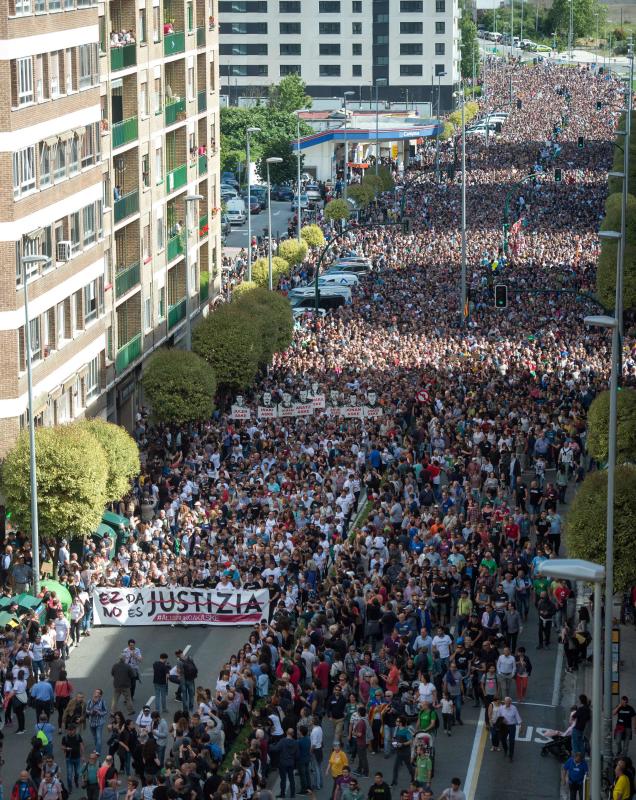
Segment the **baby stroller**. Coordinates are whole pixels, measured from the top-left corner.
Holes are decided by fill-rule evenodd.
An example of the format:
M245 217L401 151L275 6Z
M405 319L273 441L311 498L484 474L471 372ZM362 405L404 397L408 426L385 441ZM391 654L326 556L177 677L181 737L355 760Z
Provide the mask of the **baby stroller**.
M541 750L541 756L546 757L550 754L556 757L562 763L566 761L571 755L571 735L564 735L560 732L556 731L549 731L545 734L551 736L551 741L543 746Z
M424 748L424 752L430 757L432 766L431 771L431 779L434 775L435 761L435 755L434 738L431 734L424 732L419 732L413 737L411 749L411 759L414 758L418 747L421 746Z

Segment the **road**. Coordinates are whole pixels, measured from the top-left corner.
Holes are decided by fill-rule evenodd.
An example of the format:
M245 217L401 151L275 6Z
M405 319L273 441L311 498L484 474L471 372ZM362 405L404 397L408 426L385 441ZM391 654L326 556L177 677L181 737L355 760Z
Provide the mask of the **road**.
M143 657L141 675L142 681L137 686L134 702L136 713L154 695L152 679L152 664L163 651L169 654L170 664L175 662L174 650L190 646L188 653L194 660L200 672L196 684L214 688L221 666L247 642L251 627L214 628L193 626L158 627L106 627L94 628L89 638L83 639L80 645L72 650L68 663L69 679L76 691L82 691L89 698L94 688L103 688L106 701L109 705L112 697L111 668L131 638L135 639ZM16 736L17 727L15 723L4 730L4 765L2 773L7 797L19 771L23 768L30 744L30 735ZM168 703L168 722L181 705L174 700L175 687L171 685ZM54 736L54 754L65 775L64 759L59 744L60 736ZM27 733L32 734L35 723L34 711L29 708L26 715ZM85 745L93 745L89 731L84 734ZM120 701L120 708L125 711Z
M287 235L287 225L289 220L293 215L290 202L286 202L272 201L271 207L272 221L272 229L274 237ZM247 247L248 242L247 223L243 225L233 227L230 235L225 238L224 245L227 247L238 248ZM266 209L257 214L252 216L252 235L262 235L268 224L268 217Z

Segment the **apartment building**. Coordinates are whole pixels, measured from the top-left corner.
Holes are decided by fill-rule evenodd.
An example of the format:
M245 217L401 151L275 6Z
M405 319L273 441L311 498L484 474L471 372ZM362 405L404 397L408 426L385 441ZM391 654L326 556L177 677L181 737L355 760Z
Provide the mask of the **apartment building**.
M459 79L459 0L219 0L220 30L220 64L222 91L232 105L238 103L240 97L258 97L264 93L267 86L292 73L298 73L306 83L308 93L316 98L341 96L343 91L352 91L363 104L374 99L377 80L381 99L437 103L439 90L442 109L452 108L452 92Z
M193 318L205 311L219 284L220 236L217 33L213 0L120 0L101 4L91 0L9 0L8 14L0 19L0 67L3 86L11 88L0 97L0 157L4 174L14 178L0 189L0 250L5 268L0 279L0 456L28 421L27 407L24 287L28 291L35 422L44 425L60 424L87 415L99 415L132 428L143 359L162 343L178 343L185 333L187 312Z

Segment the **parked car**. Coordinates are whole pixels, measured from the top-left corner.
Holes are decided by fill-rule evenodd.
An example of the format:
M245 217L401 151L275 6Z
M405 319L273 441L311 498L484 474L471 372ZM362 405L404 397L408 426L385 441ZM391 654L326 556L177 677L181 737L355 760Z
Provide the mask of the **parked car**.
M250 193L250 213L253 215L259 214L262 210L262 206L259 197L255 196ZM248 200L247 192L242 192L241 197L245 201L246 208Z
M312 183L306 185L305 192L310 203L321 202L322 200L322 194L318 185L319 184Z
M221 184L227 184L236 188L237 189L239 188L239 184L233 172L223 172L221 175Z
M222 213L221 218L221 232L222 236L228 236L231 232L231 223L227 213Z
M301 210L307 209L309 205L309 200L306 194L300 194L300 206ZM295 195L291 203L291 210L296 210L298 207L298 199Z
M278 201L285 201L292 202L294 195L294 191L290 187L283 185L273 185L271 191L271 199Z
M260 204L262 210L266 209L268 205L268 200L267 187L259 184L260 185L250 185L250 196L256 197Z
M227 210L227 216L231 226L235 226L236 225L241 226L245 224L247 218L245 212L239 209Z
M546 45L542 44L537 44L534 50L534 52L543 53L550 53L552 52L552 48Z

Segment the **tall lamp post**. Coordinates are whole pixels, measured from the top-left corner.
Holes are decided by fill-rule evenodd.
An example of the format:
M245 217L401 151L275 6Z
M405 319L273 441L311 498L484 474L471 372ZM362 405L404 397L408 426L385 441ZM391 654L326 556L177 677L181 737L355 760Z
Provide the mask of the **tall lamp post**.
M348 145L347 132L348 126L347 103L347 97L352 96L356 93L352 91L347 91L343 93L344 118L344 180L343 197L346 202L347 196L348 172Z
M435 76L438 78L437 93L437 110L436 117L439 122L440 115L441 93L441 79L447 75L444 71ZM436 144L435 161L435 173L436 181L439 181L439 134L436 134L436 139L435 146Z
M268 210L268 287L271 292L273 289L272 252L271 196L270 164L280 163L284 160L280 157L270 157L266 159ZM301 213L301 200L299 194L297 201L297 208L299 217Z
M43 255L28 255L21 258L23 288L24 292L25 336L25 356L27 368L27 381L29 425L30 467L31 514L32 551L33 573L33 592L36 597L39 592L40 568L39 531L35 438L35 429L33 401L33 390L30 324L28 306L27 265L34 264L48 263L50 259Z
M205 199L202 194L194 194L192 195L187 195L185 199L186 207L185 234L184 265L185 269L186 317L186 350L191 350L191 336L192 332L190 310L190 292L191 294L190 279L189 250L189 227L188 223L191 216L190 211L193 204ZM196 214L193 219L196 220Z
M591 800L600 800L601 796L601 644L601 625L602 585L606 576L605 567L596 563L578 559L550 559L541 563L538 568L539 573L550 578L560 578L573 581L582 581L594 584L593 649L592 706L591 778Z
M293 112L296 114L297 130L297 149L296 153L297 161L297 193L299 208L298 207L297 224L297 238L300 243L301 239L301 212L300 208L301 186L301 162L300 139L300 112L305 109L300 109Z
M573 0L568 0L569 6L569 60L572 61L573 41Z
M252 272L252 254L251 217L251 205L250 172L250 166L251 162L250 155L250 135L262 131L257 127L248 127L246 130L246 149L247 167L246 171L247 175L247 199L248 207L247 212L248 234L248 253L247 280L251 282Z
M387 78L378 78L375 82L375 92L376 120L375 118L376 126L375 159L375 174L377 177L379 169L380 151L379 128L379 87L387 85Z
M511 9L510 20L511 27L510 36L510 57L512 60L514 43L513 44L514 34L514 0L510 0Z
M467 276L466 253L466 139L465 116L465 99L463 82L460 82L460 91L454 93L454 95L459 101L461 105L461 116L462 136L461 159L462 186L461 199L461 273L460 296L460 325L463 327L466 321L467 287L466 288Z

